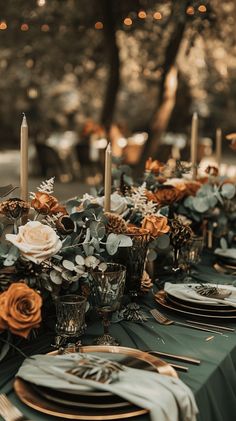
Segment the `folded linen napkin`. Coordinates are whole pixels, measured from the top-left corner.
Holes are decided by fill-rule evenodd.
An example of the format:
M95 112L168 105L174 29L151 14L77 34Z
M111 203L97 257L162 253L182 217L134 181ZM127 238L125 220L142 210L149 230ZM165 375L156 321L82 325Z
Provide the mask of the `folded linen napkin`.
M228 248L224 249L220 248L216 248L214 252L214 254L224 257L230 258L232 259L236 259L236 248Z
M214 286L214 285L220 289L221 288L230 292L229 298L222 298L224 299L216 298L211 298L208 296L204 296L198 293L195 289L196 286L201 285L197 283L187 284L174 284L166 282L164 286L165 293L166 292L174 297L182 299L191 302L195 303L200 302L204 304L218 304L229 305L236 308L236 288L231 285L225 285L213 284L209 281L209 285Z
M150 410L151 421L177 421L180 419L183 421L195 421L198 410L196 404L194 397L191 391L179 378L164 376L154 372L125 367L123 371L120 371L118 379L113 383L105 384L92 380L80 378L67 372L69 370L74 367L76 360L84 358L85 354L68 354L60 356L38 355L26 359L16 375L32 383L57 389L62 389L73 392L87 388L111 392L129 401L138 406Z

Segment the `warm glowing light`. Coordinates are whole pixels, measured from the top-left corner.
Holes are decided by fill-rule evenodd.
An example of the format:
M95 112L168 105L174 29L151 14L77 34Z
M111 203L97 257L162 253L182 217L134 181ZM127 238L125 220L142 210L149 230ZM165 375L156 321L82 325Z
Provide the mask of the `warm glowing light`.
M146 12L144 10L140 10L142 11L139 11L138 16L140 19L145 19L147 16Z
M48 24L43 24L41 27L41 31L43 32L47 32L51 29L50 28Z
M46 0L38 0L37 2L38 6L42 7L43 6L46 4Z
M0 24L0 30L6 30L7 29L7 25L5 21L1 21Z
M24 22L21 26L21 31L28 31L29 29L29 25L25 23Z
M162 18L162 14L159 12L155 12L153 16L153 18L157 20L161 20Z
M36 88L30 87L32 88L29 88L27 93L29 98L34 99L38 97L38 90Z
M34 60L32 59L28 59L26 62L26 67L28 68L32 68L34 65Z
M205 5L201 4L200 6L199 4L198 10L199 12L204 13L208 10L207 9Z
M133 22L131 18L128 17L124 19L124 24L127 26L131 26Z
M195 12L194 7L190 6L186 9L186 13L189 15L194 15Z
M96 30L97 29L103 29L103 23L101 21L97 21L94 26Z

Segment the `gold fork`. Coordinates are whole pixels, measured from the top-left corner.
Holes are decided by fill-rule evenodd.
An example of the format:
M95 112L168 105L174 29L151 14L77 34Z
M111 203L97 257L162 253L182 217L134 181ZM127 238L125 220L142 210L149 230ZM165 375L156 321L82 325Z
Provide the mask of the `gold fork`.
M224 335L223 333L216 330L214 330L202 327L199 326L186 323L175 321L168 318L159 311L156 309L151 309L150 312L156 321L163 325L170 325L175 324L181 326L203 331L207 332L216 333L214 334Z
M5 394L0 394L0 414L4 419L6 421L21 421L25 420L26 421L26 419L22 413L14 406L6 396Z

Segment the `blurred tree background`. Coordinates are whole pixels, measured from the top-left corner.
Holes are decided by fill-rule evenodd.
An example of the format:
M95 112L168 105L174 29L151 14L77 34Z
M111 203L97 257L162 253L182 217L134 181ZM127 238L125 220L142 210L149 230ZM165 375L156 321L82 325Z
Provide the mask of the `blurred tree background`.
M234 0L172 0L23 0L2 0L0 22L0 125L1 147L18 147L19 129L22 111L26 112L30 123L30 135L34 141L43 141L54 131L75 130L79 136L87 119L91 119L104 127L108 133L112 122L120 125L126 135L135 131L144 130L150 133L143 157L156 155L161 135L166 131L189 133L192 113L197 110L201 118L201 135L213 137L217 126L225 132L235 131L236 79L236 34L235 29L236 7Z

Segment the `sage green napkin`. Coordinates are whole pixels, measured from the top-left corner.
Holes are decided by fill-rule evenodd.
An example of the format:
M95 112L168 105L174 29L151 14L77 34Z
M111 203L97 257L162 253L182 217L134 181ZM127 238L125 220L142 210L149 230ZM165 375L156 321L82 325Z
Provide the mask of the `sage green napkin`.
M109 391L127 400L140 407L149 409L152 421L177 421L180 419L183 421L195 421L197 412L198 412L194 397L190 389L180 380L174 377L164 376L157 373L125 367L124 370L119 372L118 379L112 383L106 384L87 379L82 379L74 375L66 372L75 366L75 362L85 356L85 354L68 354L60 356L38 355L26 359L16 375L32 383L43 386L70 391L73 393L82 389L92 388L92 389Z
M164 286L164 290L170 295L176 298L179 298L186 301L191 302L196 304L197 302L212 305L218 304L229 305L236 308L236 287L231 285L227 285L223 284L224 285L210 283L211 286L215 286L220 289L226 290L230 293L229 297L221 299L219 298L212 298L208 296L204 296L198 293L194 288L201 285L197 283L187 284L174 284L166 282Z
M236 260L236 248L228 248L224 249L220 248L216 248L214 252L215 255L219 255L220 256L229 258L234 259Z

